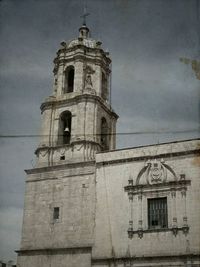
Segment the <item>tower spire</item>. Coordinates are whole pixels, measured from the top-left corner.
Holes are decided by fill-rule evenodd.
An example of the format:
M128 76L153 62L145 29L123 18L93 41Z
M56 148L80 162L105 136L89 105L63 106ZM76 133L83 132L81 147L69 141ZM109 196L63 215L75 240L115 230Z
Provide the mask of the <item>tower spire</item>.
M79 17L83 18L83 24L81 25L86 26L86 17L90 15L91 14L87 12L87 7L85 2L84 6L83 13L84 14Z
M89 17L90 13L87 12L87 10L86 1L84 4L83 15L79 16L83 19L83 21L82 25L79 30L80 34L79 37L84 38L88 38L89 34L89 29L86 25L86 19L88 15Z

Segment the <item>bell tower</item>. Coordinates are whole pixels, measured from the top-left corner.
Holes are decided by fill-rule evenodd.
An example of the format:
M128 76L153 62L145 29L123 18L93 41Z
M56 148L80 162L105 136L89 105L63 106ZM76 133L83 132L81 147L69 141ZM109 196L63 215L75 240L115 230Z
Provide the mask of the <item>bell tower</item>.
M69 42L62 42L54 61L54 79L53 94L44 101L41 106L42 119L41 136L39 145L35 152L37 159L35 168L25 170L27 174L21 244L18 253L18 267L58 266L62 267L69 266L74 266L86 267L91 266L92 247L94 242L96 188L95 171L95 152L115 149L115 129L118 116L112 109L109 100L110 89L111 61L109 54L102 49L101 43L90 38L89 29L84 22L79 30L79 34L77 38Z
M96 152L104 150L110 150L115 149L115 139L116 123L118 116L112 109L109 102L110 94L110 90L111 60L108 53L103 50L100 42L90 38L90 31L84 22L79 31L79 37L69 42L61 42L61 45L54 60L54 84L53 95L47 98L41 106L42 120L41 138L39 146L36 150L37 162L37 167L58 165L67 162L87 161L93 160Z

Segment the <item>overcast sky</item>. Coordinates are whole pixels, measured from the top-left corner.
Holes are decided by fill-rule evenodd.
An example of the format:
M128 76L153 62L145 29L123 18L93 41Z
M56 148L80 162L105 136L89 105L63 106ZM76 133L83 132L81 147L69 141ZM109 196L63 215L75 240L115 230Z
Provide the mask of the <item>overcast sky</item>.
M112 68L112 105L119 117L117 133L133 133L126 135L117 135L118 148L195 138L200 136L199 132L200 42L200 0L88 0L87 4L90 15L87 20L87 24L91 31L92 38L102 40L104 49L110 52L113 61ZM82 22L80 16L83 12L83 0L0 0L0 7L1 16L0 47L1 64L0 69L0 117L1 121L0 128L0 176L0 259L15 259L14 249L19 249L23 209L24 183L25 178L24 169L30 168L34 162L34 151L39 141L34 137L24 137L20 135L38 135L40 126L40 105L44 98L52 94L53 68L52 62L61 41L76 38Z

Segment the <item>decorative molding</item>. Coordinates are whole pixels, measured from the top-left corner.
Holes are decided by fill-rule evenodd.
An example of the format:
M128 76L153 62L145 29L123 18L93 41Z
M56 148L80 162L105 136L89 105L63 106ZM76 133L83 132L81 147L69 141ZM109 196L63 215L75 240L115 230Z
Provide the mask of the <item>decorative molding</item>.
M167 171L163 163L163 160L159 161L156 158L153 162L149 161L147 164L150 166L148 167L146 175L147 183L151 184L164 183L167 179Z
M100 53L98 57L97 58L97 54L95 57L90 55L85 55L82 53L78 53L71 55L67 56L65 55L61 55L58 59L56 63L56 70L53 72L57 73L59 67L61 67L70 62L83 62L87 61L89 63L94 64L99 66L110 73L111 72L109 68L109 64L111 63L110 59L101 55ZM108 59L110 60L107 60Z
M85 44L81 44L81 42L80 42L75 45L71 47L64 47L59 49L57 53L57 57L56 58L62 57L61 56L62 53L65 54L69 52L73 52L73 51L77 53L76 51L78 47L78 49L82 49L83 52L85 49L86 48L88 52L95 52L93 51L97 52L94 54L98 54L99 53L110 65L111 60L108 56L107 58L108 53L104 51L101 48L97 47L92 48L84 45ZM79 51L78 53L80 53Z
M174 180L178 180L176 173L173 171L174 170L163 161L165 160L161 158L160 160L158 159L147 160L144 167L141 170L138 175L136 179L136 185L139 185L142 178L145 174L146 179L146 183L151 185L156 184L165 183L167 179L168 175L168 172L173 176Z
M188 231L189 231L189 227L187 221L187 216L184 216L183 219L183 228L182 226L184 234L187 235Z
M70 105L75 105L79 102L83 102L87 101L94 102L98 102L105 111L110 115L111 115L117 119L118 119L118 116L111 108L100 96L91 94L88 94L84 93L86 94L81 94L79 95L75 94L74 93L72 98L64 99L50 99L43 103L42 103L40 108L42 113L44 110L52 108L52 106L60 107L65 106L65 108L67 104Z
M92 259L92 263L95 264L112 264L113 262L117 263L116 262L122 263L123 262L129 262L134 263L137 265L138 263L142 263L146 262L149 267L149 264L147 263L151 262L151 265L152 267L155 259L155 263L159 263L158 262L162 265L162 263L164 263L164 261L176 262L174 261L180 262L178 261L182 260L184 265L186 260L187 261L188 259L200 261L200 254L198 253L192 253L194 254L186 253L188 254L184 254L174 255L173 254L167 255L145 256L144 255L139 257L137 256L132 257L134 256L117 257L113 258L114 257L101 258L97 258L93 257Z
M62 155L67 151L71 149L72 151L74 146L75 145L79 145L81 149L81 146L84 146L84 144L91 144L99 147L100 149L100 145L96 142L91 140L74 140L76 141L72 141L70 144L60 145L44 146L39 147L35 150L35 154L37 155L41 153L41 150L43 154L46 154L47 152L54 151L58 150L61 155ZM77 150L79 150L78 148Z
M172 232L175 237L177 236L178 230L178 228L175 224L172 228Z
M74 168L76 169L78 167L86 167L88 166L95 167L95 161L93 160L89 161L75 162L66 163L58 165L49 166L41 167L30 169L25 170L26 173L29 174L34 174L48 172L58 170L66 170L66 168ZM90 172L93 173L94 173L94 171Z
M141 239L143 236L143 231L144 233L143 228L139 228L137 231L138 237Z
M40 155L43 157L45 157L49 151L48 147L47 149L46 147L45 150L43 146L42 148L39 152L39 156Z
M133 222L131 219L129 222L129 227L127 233L128 231L128 237L131 239L133 236Z
M128 232L128 236L131 240L134 236L135 235L139 235L137 236L141 239L142 238L144 234L149 233L166 232L172 232L175 237L179 231L182 231L186 236L189 231L189 225L180 227L174 226L170 228L164 228L152 229L148 229L138 228L138 230L133 230L133 228L129 227L127 231Z
M88 246L71 247L59 248L44 248L26 249L16 250L15 252L19 255L45 255L43 254L49 255L61 253L69 253L71 254L72 252L77 253L81 253L79 252L86 253L90 253L92 249L92 245L88 245Z
M124 191L128 193L128 195L133 195L131 196L143 194L141 195L143 195L156 192L158 193L163 192L167 192L168 190L172 194L177 191L181 191L183 185L181 181L171 181L161 184L156 184L152 185L148 184L142 185L128 185L124 187ZM185 186L187 186L191 184L191 181L189 180L185 180L184 183Z
M145 155L143 156L139 156L131 157L120 159L108 160L96 163L98 164L96 165L105 165L103 166L109 165L120 164L125 163L142 161L151 159L155 159L155 154L154 156L149 155ZM182 156L194 154L198 155L200 154L200 150L198 149L190 149L192 150L174 152L166 153L161 153L156 155L157 160L158 158L162 159L165 158L170 158ZM119 150L114 150L110 152L121 151ZM133 147L135 148L129 148L133 150L138 148ZM102 154L106 152L100 152Z
M174 198L176 197L176 192L173 188L171 191L171 197Z
M177 221L176 212L173 216L173 227L169 228L143 229L142 224L143 224L142 219L144 217L142 205L142 200L143 196L152 197L154 193L158 197L162 197L171 194L171 198L173 199L173 206L176 211L176 203L175 199L176 197L177 191L180 191L182 196L186 196L187 186L191 184L191 180L186 180L185 174L181 174L179 179L174 170L170 166L166 164L162 158L159 160L155 158L151 160L147 160L143 168L139 172L136 178L136 183L134 184L134 179L130 176L128 180L128 185L124 187L124 191L127 192L129 200L132 202L135 194L138 198L138 202L139 208L138 214L139 218L138 225L138 230L133 230L133 220L129 221L128 236L129 238L133 238L134 234L137 234L139 238L142 238L144 233L156 232L167 231L172 231L173 235L176 237L179 231L182 231L185 235L189 232L189 227L187 223L187 218L185 215L183 218L183 226L179 227L177 225ZM131 214L133 214L133 205L131 205ZM186 210L185 208L184 214L186 214ZM187 200L185 198L184 202Z

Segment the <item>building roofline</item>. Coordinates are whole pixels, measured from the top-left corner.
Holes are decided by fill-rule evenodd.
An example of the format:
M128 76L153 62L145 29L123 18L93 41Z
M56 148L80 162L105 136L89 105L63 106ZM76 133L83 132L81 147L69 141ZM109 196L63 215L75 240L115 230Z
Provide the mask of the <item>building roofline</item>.
M175 143L174 144L187 142L192 141L200 141L200 138L194 138L194 139L178 140L179 141L166 142L157 144L157 143L152 144L148 145L144 145L131 147L127 147L118 149L103 151L100 151L95 154L100 154L112 152L126 150L128 150L142 148L155 146L159 146L164 145L171 144Z

